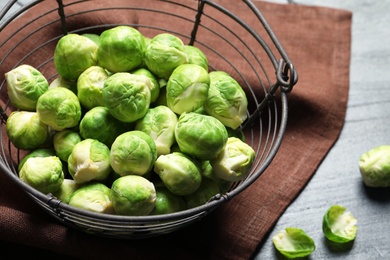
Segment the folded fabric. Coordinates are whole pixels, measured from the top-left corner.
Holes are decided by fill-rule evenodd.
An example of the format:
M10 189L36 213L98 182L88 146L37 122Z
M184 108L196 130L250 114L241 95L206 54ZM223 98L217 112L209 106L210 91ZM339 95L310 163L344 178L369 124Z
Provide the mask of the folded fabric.
M259 1L253 1L266 19L296 67L299 74L299 82L288 96L289 115L287 129L281 146L276 156L270 165L257 181L244 191L200 221L173 233L149 239L135 240L118 240L99 237L80 232L63 226L43 211L22 191L3 174L0 174L0 239L20 244L44 249L70 257L104 259L116 258L151 259L249 259L265 238L279 217L305 186L338 137L343 125L348 97L351 30L351 22L352 14L348 11L322 7L276 4ZM44 1L7 26L0 34L2 39L13 34L17 28L25 26L26 35L32 31L27 22L44 10L56 10L56 1ZM117 17L106 17L103 11L100 17L84 15L82 20L73 19L69 25L78 27L95 23L108 23L112 18L131 23L136 19L148 19L148 17L129 17L119 12ZM58 19L58 14L53 11L52 15L36 22L42 26L54 19ZM17 48L31 49L34 45L34 35ZM6 49L10 49L11 42L0 48L0 57L7 55ZM19 61L15 59L15 63L2 64L1 74ZM107 1L89 1L91 5L104 6ZM236 12L241 17L246 17L244 10L237 8ZM228 6L234 9L236 1L225 1ZM51 75L50 69L43 65L42 69ZM60 30L62 28L53 26L49 30ZM51 58L52 52L48 51L44 55ZM53 47L54 42L48 45L48 50ZM247 23L259 24L256 20Z

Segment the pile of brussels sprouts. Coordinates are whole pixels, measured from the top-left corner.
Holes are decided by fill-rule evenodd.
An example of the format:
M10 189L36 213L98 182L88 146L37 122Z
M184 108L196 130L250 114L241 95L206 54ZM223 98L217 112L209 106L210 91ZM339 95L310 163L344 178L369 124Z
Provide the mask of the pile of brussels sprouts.
M105 30L100 34L68 34L59 39L54 52L54 65L59 76L50 83L39 70L25 63L6 73L6 78L10 103L17 109L9 115L6 124L7 135L14 146L28 152L18 166L20 179L45 194L52 194L63 202L82 209L103 213L140 216L175 212L202 205L218 193L225 193L233 182L242 180L248 175L255 157L255 151L245 143L244 136L239 127L247 118L247 99L241 86L225 71L209 71L207 58L199 48L183 44L182 40L173 34L161 33L149 39L136 29L129 26L119 26Z

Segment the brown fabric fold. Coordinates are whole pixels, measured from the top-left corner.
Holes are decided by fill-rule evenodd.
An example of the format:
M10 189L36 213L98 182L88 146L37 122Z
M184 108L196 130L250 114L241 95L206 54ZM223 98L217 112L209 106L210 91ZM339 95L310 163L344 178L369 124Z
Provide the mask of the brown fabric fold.
M299 82L289 94L289 116L287 128L281 147L272 163L260 178L246 190L199 222L173 233L155 238L138 240L118 240L93 236L65 227L46 214L25 194L3 174L0 174L0 239L44 249L75 258L111 259L116 258L147 259L249 259L258 246L265 238L279 217L305 186L338 137L344 122L348 97L351 30L351 12L328 8L297 5L285 5L254 1L263 14L296 67L299 74ZM28 15L18 20L0 33L0 40L4 38L29 19ZM104 23L109 17L92 18L94 22L99 21ZM31 38L22 48L27 48L35 43ZM51 10L54 1L47 1L46 9ZM10 69L2 64L1 73ZM0 59L5 55L0 45ZM41 70L51 70L43 65ZM127 17L130 23L135 17ZM87 24L91 21L75 21ZM57 14L53 12L52 17L58 18ZM48 58L53 54L47 51Z

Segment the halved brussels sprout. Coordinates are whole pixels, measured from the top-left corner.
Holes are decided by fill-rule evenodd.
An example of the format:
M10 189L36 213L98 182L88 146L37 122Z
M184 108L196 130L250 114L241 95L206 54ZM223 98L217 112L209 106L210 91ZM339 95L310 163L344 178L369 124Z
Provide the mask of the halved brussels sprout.
M154 74L149 71L150 70L143 68L141 68L131 72L132 74L139 75L143 75L147 77L151 80L152 84L152 88L150 89L151 95L150 102L155 102L159 96L160 94L160 85L158 80Z
M88 183L80 187L75 191L72 194L69 201L69 205L82 209L94 212L100 213L113 214L115 213L111 199L111 189L105 185L101 183L97 183L91 182L93 183Z
M139 66L143 63L144 55L146 46L144 36L135 28L128 26L122 25L103 31L100 36L99 47L97 55L98 59L98 64L113 73L129 71Z
M288 227L284 229L286 230L282 230L272 237L272 240L275 247L279 252L288 258L306 257L312 253L316 248L314 240L301 229L292 227Z
M357 231L357 225L356 227L357 220L350 212L346 211L346 208L340 205L332 205L326 212L323 219L323 224L322 226L324 234L328 240L338 243L344 243L349 242L355 239Z
M197 47L189 45L185 45L184 47L184 51L187 55L189 64L196 64L202 67L208 72L209 66L208 60L205 54Z
M108 177L112 169L110 165L110 150L106 145L99 141L94 139L85 139L75 145L68 159L68 169L70 174L75 181L80 184L85 183L91 181L96 181L100 182L105 181Z
M198 65L194 64L184 64L179 66L174 70L169 78L166 88L167 104L170 109L177 114L181 114L185 112L193 112L203 107L203 105L208 95L208 92L210 80L208 72L202 67Z
M110 114L108 108L101 106L97 106L86 112L84 116L81 120L79 125L80 135L85 139L89 138L99 140L110 148L116 137L125 131L125 124L114 117Z
M81 117L81 106L77 97L71 90L64 88L52 88L47 91L38 99L37 106L37 112L42 122L49 126L54 130L60 131L66 128L70 128L78 125Z
M218 156L210 160L212 166L215 174L218 178L229 181L239 181L247 177L249 173L255 158L255 153L252 147L247 144L239 139L235 137L229 137L226 144L225 148L218 154Z
M209 115L213 116L221 121L224 125L233 129L237 128L246 120L248 103L245 92L243 90L236 80L231 77L228 73L221 71L214 71L209 73L210 79L210 85L207 99L205 102L204 106Z
M115 172L122 176L129 175L144 175L152 169L155 162L157 158L157 153L156 146L152 137L145 133L137 130L133 130L122 134L117 137L111 147L111 166Z
M56 156L55 152L53 149L45 148L37 148L39 149L35 149L28 153L20 162L18 166L18 171L19 173L21 169L28 158L37 157L43 157Z
M139 216L148 215L152 211L155 206L156 202L156 191L153 183L141 176L133 175L129 175L121 177L114 181L111 187L111 197L114 209L117 214L124 215L132 215Z
M227 131L224 125L217 119L211 116L190 112L192 113L185 113L181 114L175 129L175 137L179 147L182 152L203 160L208 160L216 157L224 148L228 139Z
M62 164L59 158L55 156L49 156L45 157L32 157L27 159L19 172L19 176L22 181L28 184L39 191L45 194L51 193L55 193L60 187L64 179L64 174L62 168Z
M196 163L189 157L181 153L177 152L175 152L165 155L160 155L154 164L154 170L159 176L166 187L173 193L180 196L188 195L196 191L200 187L202 179L199 169Z
M80 102L82 106L83 106L88 110L92 109L93 107L100 106L104 105L102 94L103 89L105 80L109 77L109 73L106 70L99 66L91 66L82 73L79 77L77 81L77 95Z
M73 193L81 187L81 185L72 179L64 179L60 187L57 191L53 193L54 198L55 197L62 202L68 204Z
M105 81L103 91L102 91L104 106L106 106L111 114L120 121L129 123L134 122L144 116L148 110L150 106L151 95L150 90L152 87L152 83L150 79L143 75L136 75L125 72L120 72L112 75Z
M370 150L361 155L358 164L360 171L361 175L366 186L373 187L390 187L390 145L381 145Z
M54 64L57 71L59 75L65 79L70 80L77 80L81 73L88 68L97 64L98 45L87 37L73 33L70 33L60 38L56 46L54 53Z
M5 78L7 83L8 96L13 106L22 110L31 111L35 111L38 98L47 91L49 86L48 82L41 72L29 65L23 64L13 69L5 74Z
M152 137L156 145L157 152L157 156L170 153L170 148L174 142L175 138L174 133L176 124L178 119L176 114L167 107L165 106L157 106L157 107L149 109L145 116L136 122L135 129L144 132Z
M152 38L148 45L146 49L145 56L145 63L148 69L155 75L159 78L168 79L172 73L175 68L182 64L188 63L188 58L184 50L184 45L181 39L174 35L167 33L161 33Z
M176 195L171 192L164 186L155 186L156 192L156 203L154 208L150 214L151 215L155 215L172 213L184 210L187 208L186 204L184 200L181 196Z
M67 129L55 133L53 136L53 144L56 155L63 161L67 162L70 155L72 151L74 146L78 143L81 142L82 138L79 133L72 130Z
M35 149L39 147L44 144L48 140L50 135L48 126L41 121L40 117L37 112L23 111L13 111L7 119L6 124L6 132L10 141L11 141L14 146L20 149L27 150Z

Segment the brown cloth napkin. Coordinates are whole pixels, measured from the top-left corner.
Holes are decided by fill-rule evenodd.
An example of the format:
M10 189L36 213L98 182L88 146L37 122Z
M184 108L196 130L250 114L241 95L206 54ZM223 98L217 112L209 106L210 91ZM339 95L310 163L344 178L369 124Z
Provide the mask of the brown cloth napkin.
M351 30L351 12L328 8L297 5L285 5L254 1L267 20L299 72L299 82L289 94L289 118L286 132L280 149L270 166L256 182L243 192L199 222L173 233L151 239L135 240L120 240L103 238L90 235L62 226L43 211L13 183L5 176L0 173L0 239L7 241L48 250L70 257L79 258L111 259L116 258L147 259L248 259L266 237L279 217L305 186L338 137L343 125L348 97ZM0 33L0 39L11 33L29 20L28 16L10 25ZM46 1L36 11L53 6L53 1ZM0 59L4 56L4 47L0 47ZM9 68L1 67L2 73ZM32 39L27 45L35 44ZM235 0L228 3L234 5Z

